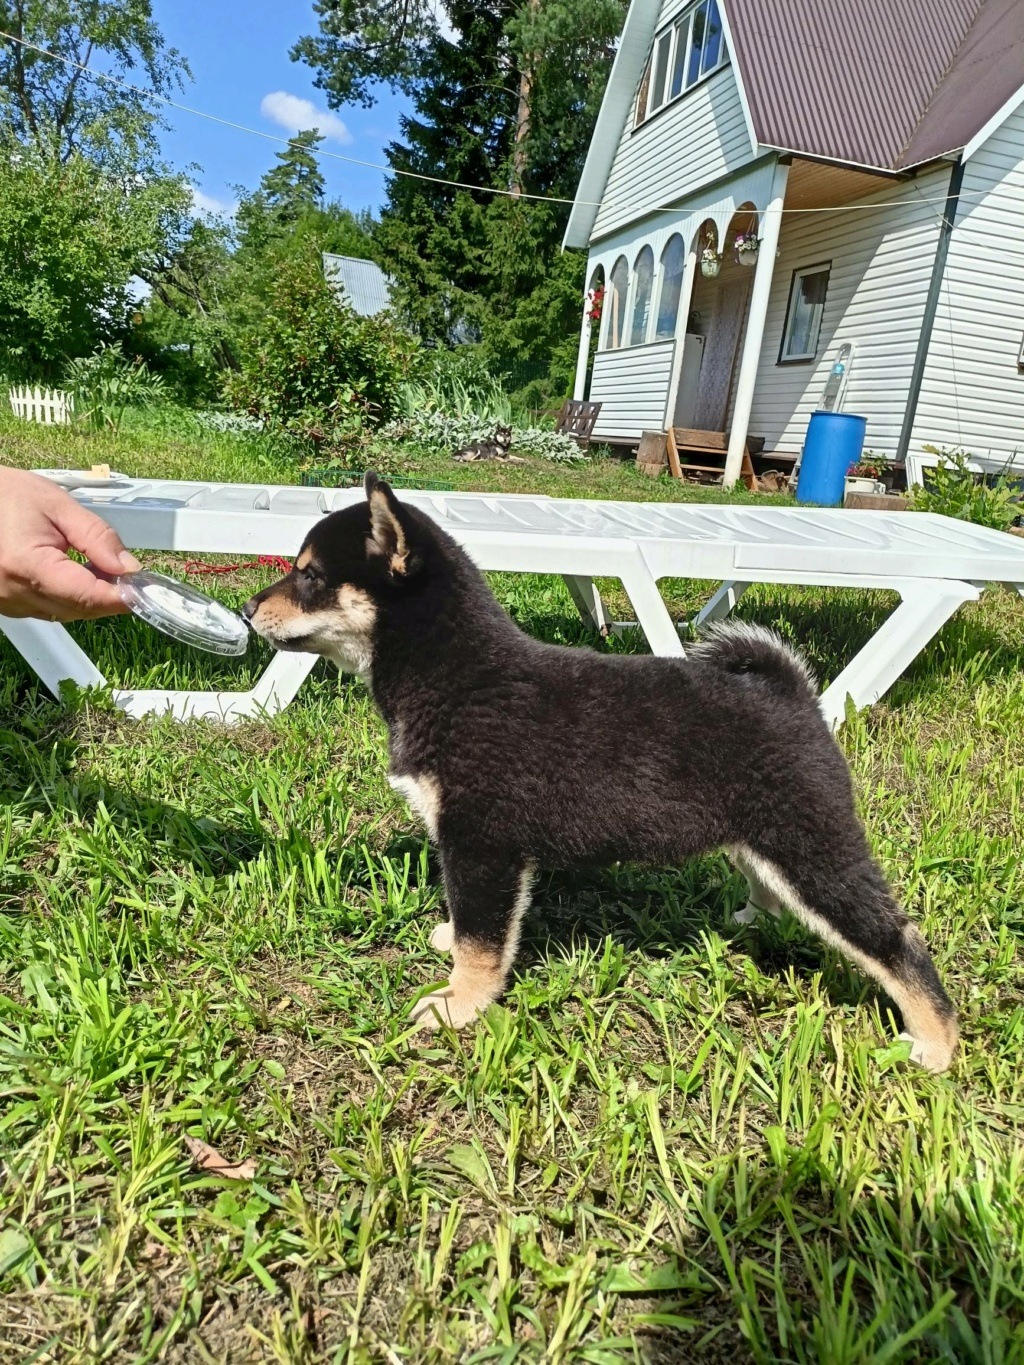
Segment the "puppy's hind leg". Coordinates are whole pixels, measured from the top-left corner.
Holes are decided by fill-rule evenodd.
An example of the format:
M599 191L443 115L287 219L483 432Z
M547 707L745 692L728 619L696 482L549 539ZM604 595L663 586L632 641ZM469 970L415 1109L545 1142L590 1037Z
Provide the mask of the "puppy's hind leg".
M503 993L508 973L518 948L522 918L528 906L535 870L531 862L496 857L493 861L470 860L442 847L442 864L449 907L453 969L447 986L418 1000L412 1017L421 1027L436 1028L444 1023L461 1029ZM449 925L441 924L434 930L431 943L440 948Z
M761 879L752 865L740 848L730 847L727 852L737 868L746 878L748 885L748 900L743 908L735 912L733 917L736 922L744 924L753 922L759 913L764 912L778 918L785 907L774 890Z
M950 1066L958 1038L956 1015L919 930L898 907L883 876L866 849L854 863L839 870L831 867L827 841L823 841L817 858L808 858L809 849L800 850L807 862L799 863L795 852L774 850L771 857L745 846L741 852L761 880L808 927L838 949L884 989L903 1015L905 1037L912 1041L911 1059L930 1070L941 1073Z

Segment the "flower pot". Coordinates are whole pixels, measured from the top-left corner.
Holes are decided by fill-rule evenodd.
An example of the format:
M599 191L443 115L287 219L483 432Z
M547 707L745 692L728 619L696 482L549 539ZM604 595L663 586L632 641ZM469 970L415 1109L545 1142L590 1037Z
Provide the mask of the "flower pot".
M721 260L719 256L712 252L705 252L701 258L701 273L706 278L714 278L719 275L721 267Z
M752 267L756 264L759 254L759 242L752 242L750 245L738 248L736 255L739 264L746 267Z
M880 480L862 476L848 476L845 481L845 491L847 495L851 493L881 495L885 494L887 490L885 483Z

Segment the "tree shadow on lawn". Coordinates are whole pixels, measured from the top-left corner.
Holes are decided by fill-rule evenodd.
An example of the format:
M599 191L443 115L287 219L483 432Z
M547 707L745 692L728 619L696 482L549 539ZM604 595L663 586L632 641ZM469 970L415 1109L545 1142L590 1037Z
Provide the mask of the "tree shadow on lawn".
M570 954L583 944L600 953L609 937L628 950L653 960L696 950L707 932L720 935L734 951L745 954L762 974L780 978L790 973L808 982L820 974L830 999L836 1004L851 1006L861 1003L876 987L850 968L844 959L786 913L780 920L763 914L753 924L738 924L732 914L747 902L746 882L722 854L695 858L675 866L653 868L624 864L582 872L551 871L538 880L532 906L524 923L520 965L524 971L556 954Z
M59 820L87 845L95 841L97 858L101 857L99 844L120 846L129 865L143 848L152 851L152 866L187 868L195 875L220 878L242 867L275 842L256 818L244 824L191 813L184 793L181 804L171 804L111 780L83 762L80 754L88 746L74 735L80 716L45 702L22 714L18 728L0 728L0 804L8 804L24 819ZM53 841L34 824L31 833L34 863L44 862ZM113 839L101 837L97 826L108 821Z
M900 603L893 592L758 585L745 595L734 619L752 621L771 628L805 655L823 689L833 680L874 635ZM997 611L1016 611L1024 621L1024 603L1010 591L987 598L980 606L965 604L916 657L890 690L890 705L924 700L966 676L973 685L1024 671L1024 647L991 624ZM516 622L531 636L556 644L591 647L599 652L645 654L650 651L639 627L607 641L575 615L556 609L562 604L550 593L553 610L516 611L511 603ZM664 580L660 585L673 620L691 618L695 610L694 581ZM633 614L623 595L611 593L608 602L613 616ZM698 594L703 602L715 585L707 584Z

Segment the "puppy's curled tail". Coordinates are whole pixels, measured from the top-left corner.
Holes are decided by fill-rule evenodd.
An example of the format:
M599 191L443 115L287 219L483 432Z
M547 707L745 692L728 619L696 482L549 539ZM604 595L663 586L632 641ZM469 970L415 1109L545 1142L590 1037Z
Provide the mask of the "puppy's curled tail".
M697 643L687 649L687 656L733 674L758 676L780 691L796 699L818 701L818 690L816 681L805 659L774 632L762 626L745 622L721 622L708 626Z

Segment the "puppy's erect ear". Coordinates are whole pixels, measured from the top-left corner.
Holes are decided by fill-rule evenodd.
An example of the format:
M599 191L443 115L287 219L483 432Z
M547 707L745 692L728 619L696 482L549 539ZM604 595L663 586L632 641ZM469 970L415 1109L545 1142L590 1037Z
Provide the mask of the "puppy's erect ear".
M418 566L418 559L410 545L400 506L390 486L373 471L368 471L365 476L364 485L370 509L371 533L367 540L367 554L383 557L391 576L406 577L412 574Z

